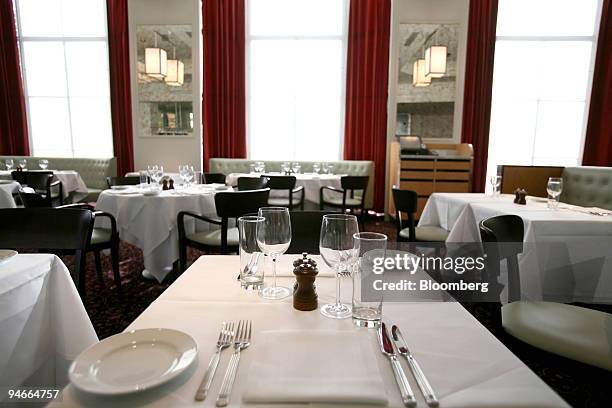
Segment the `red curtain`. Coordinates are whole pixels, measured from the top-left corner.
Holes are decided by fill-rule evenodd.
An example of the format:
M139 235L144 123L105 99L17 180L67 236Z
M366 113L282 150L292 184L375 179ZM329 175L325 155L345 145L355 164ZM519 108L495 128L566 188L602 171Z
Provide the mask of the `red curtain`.
M385 187L387 132L388 74L391 5L390 0L351 0L350 4L347 61L346 104L344 150L344 158L348 160L373 160L375 171L374 209L382 212L384 205Z
M121 176L134 169L132 118L131 90L130 81L130 63L128 17L128 0L107 0L108 37L109 45L110 87L112 121L114 154L117 160L117 174Z
M583 158L583 165L604 166L612 167L612 37L612 26L610 6L610 0L603 0L602 12L594 71L589 112Z
M469 8L469 19L467 37L464 101L463 106L462 129L462 143L472 143L474 149L473 192L481 192L485 189L486 179L489 133L495 47L498 0L471 0Z
M204 161L205 170L208 170L208 161L210 157L246 158L246 105L245 48L245 0L203 0L202 12L203 30L204 73L202 109Z
M30 155L25 101L22 82L21 69L13 8L13 2L9 0L1 0L0 5L0 155Z

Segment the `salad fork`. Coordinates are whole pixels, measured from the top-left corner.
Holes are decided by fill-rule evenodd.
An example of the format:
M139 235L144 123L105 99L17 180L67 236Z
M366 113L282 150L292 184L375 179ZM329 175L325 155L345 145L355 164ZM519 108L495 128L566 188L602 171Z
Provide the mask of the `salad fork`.
M221 351L231 345L234 334L234 322L229 323L223 322L222 327L216 345L217 350L210 361L204 377L196 393L195 398L196 401L203 401L206 397L212 383L220 358Z
M231 358L222 384L221 389L216 401L216 407L224 407L228 405L231 392L236 375L240 358L240 352L245 349L250 345L251 331L251 321L247 320L245 321L241 320L238 325L234 339L234 352Z

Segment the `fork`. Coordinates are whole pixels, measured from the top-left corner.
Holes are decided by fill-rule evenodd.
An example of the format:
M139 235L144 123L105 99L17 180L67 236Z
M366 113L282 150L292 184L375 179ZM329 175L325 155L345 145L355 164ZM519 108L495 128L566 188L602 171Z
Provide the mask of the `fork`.
M195 397L195 401L203 401L206 397L212 383L220 358L221 351L231 345L234 334L234 322L229 323L223 322L216 345L217 350L210 360L209 364L204 377L200 385L197 390Z
M245 349L250 345L251 331L251 320L241 320L238 325L234 339L234 350L221 386L220 392L215 403L217 407L224 407L228 405L231 392L236 375L240 358L241 350Z

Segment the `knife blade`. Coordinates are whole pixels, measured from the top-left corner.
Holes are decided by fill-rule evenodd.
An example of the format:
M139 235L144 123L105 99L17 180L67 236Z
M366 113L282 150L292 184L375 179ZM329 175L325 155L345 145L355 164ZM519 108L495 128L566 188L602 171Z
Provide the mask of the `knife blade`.
M439 401L432 387L417 361L412 354L405 341L398 326L394 325L392 327L392 337L399 354L405 357L423 395L428 406L433 408L439 406Z
M416 400L405 373L398 360L392 343L390 339L384 321L379 328L378 333L378 339L381 350L384 355L388 357L393 370L393 373L400 392L402 401L405 406L411 408L416 406Z

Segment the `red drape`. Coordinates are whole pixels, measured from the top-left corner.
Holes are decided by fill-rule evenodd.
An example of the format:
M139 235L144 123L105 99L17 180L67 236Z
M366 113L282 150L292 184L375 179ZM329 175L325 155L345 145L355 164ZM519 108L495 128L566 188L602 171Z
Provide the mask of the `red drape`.
M1 0L0 5L0 155L30 155L26 110L21 73L21 69L13 8L13 2L9 0Z
M204 75L202 109L204 162L205 169L208 170L208 161L210 157L246 158L246 128L245 89L246 85L245 68L245 0L203 0L202 12L203 30Z
M390 0L351 0L350 4L347 61L346 104L344 145L344 158L348 160L374 160L375 176L374 209L381 212L384 206L386 161L389 45L391 6Z
M463 143L471 143L474 149L473 192L484 192L486 179L489 133L495 47L498 0L471 0L469 8L469 21L468 25L464 96L461 139Z
M114 152L117 162L117 174L122 176L127 172L134 170L131 94L130 77L130 63L128 17L128 0L107 0L108 37L109 45L110 89Z
M604 166L612 167L612 20L610 6L611 0L603 0L602 12L594 71L589 112L583 158L583 165Z

